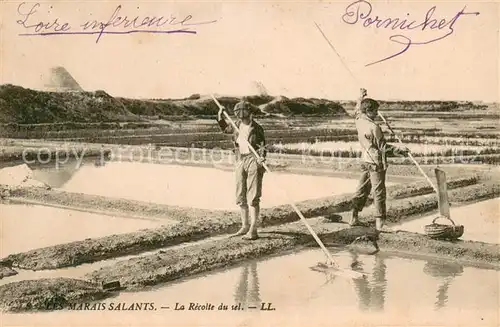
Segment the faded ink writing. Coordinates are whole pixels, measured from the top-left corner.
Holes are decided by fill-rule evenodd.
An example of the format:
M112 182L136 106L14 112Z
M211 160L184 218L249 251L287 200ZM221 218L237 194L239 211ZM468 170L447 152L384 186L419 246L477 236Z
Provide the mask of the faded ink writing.
M390 29L394 31L399 31L398 33L389 37L389 40L402 45L401 50L387 57L370 63L365 66L368 66L382 62L403 54L413 45L423 45L432 43L443 39L449 36L455 32L455 25L461 16L468 15L479 15L479 12L465 12L466 5L450 19L438 19L434 18L436 6L431 7L426 13L422 20L414 20L409 18L410 14L408 12L405 18L400 17L396 18L389 17L385 18L373 14L373 8L370 2L363 0L359 0L348 5L342 18L344 23L353 25L360 24L365 28ZM437 36L435 35L425 40L415 42L407 35L401 33L410 31L421 32L428 31L445 32Z
M31 4L23 2L17 7L17 14L21 17L16 22L28 31L18 35L25 36L79 35L97 35L96 43L98 43L103 34L121 34L144 33L153 33L166 34L177 33L196 34L196 30L191 29L195 26L210 24L217 22L217 20L198 22L194 22L192 14L181 17L177 17L173 15L167 16L146 16L142 17L138 15L130 17L121 13L122 9L122 5L118 5L114 10L109 19L104 21L92 20L87 21L78 25L78 29L74 29L71 23L67 22L62 23L62 19L58 17L48 22L43 21L36 17L39 12L36 10L41 7L40 3Z

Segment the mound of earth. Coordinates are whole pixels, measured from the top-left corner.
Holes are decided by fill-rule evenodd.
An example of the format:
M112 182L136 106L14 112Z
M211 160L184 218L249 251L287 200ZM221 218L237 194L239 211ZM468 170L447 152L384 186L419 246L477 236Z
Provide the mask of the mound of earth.
M108 296L109 292L104 291L95 284L81 280L66 278L45 278L47 279L26 280L7 284L0 286L0 311L22 312L23 311L49 311L71 307L80 303L95 301L100 300Z
M18 86L8 84L0 86L0 123L23 124L57 123L70 122L76 123L83 122L101 122L140 121L145 119L158 118L167 120L177 117L196 117L215 116L219 109L210 96L202 96L195 94L185 99L131 99L111 96L104 91L88 92L49 92L32 90ZM272 114L285 115L348 115L339 103L327 100L298 98L290 99L283 97L276 97L265 95L253 95L240 97L231 97L225 96L217 97L219 102L231 112L235 104L243 99L254 105L256 115Z
M119 101L103 91L89 92L50 92L38 91L9 84L5 85L0 85L0 122L7 123L36 124L34 123L51 123L71 121L76 122L119 121L129 121L138 120L138 118L125 108Z
M61 123L68 122L78 123L101 122L135 122L151 119L160 119L164 120L195 117L202 118L213 118L219 110L210 95L193 94L189 97L181 99L133 99L118 97L113 97L103 91L87 92L82 91L66 92L52 92L38 91L9 84L0 85L0 123L19 124ZM325 99L296 97L288 98L284 96L255 95L241 97L227 96L217 96L219 102L231 112L235 104L243 99L248 101L254 106L256 115L265 115L270 117L305 116L348 116L347 110L353 110L355 101L333 101ZM475 109L487 109L487 105L468 102L444 101L380 101L386 110L429 111L457 111Z
M294 98L290 99L286 97L280 96L267 103L259 105L259 107L264 113L272 115L274 114L279 115L334 115L347 116L347 113L340 103L328 100L312 98L308 99L304 98Z

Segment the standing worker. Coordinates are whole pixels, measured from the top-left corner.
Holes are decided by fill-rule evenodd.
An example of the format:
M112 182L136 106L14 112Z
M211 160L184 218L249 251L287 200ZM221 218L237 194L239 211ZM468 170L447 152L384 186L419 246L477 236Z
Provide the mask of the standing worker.
M381 230L385 223L386 217L386 187L385 183L387 166L387 155L405 155L410 151L405 147L397 147L386 143L383 133L379 125L375 121L378 114L379 103L371 98L366 98L367 93L365 89L361 89L361 93L356 110L356 114L355 123L358 134L358 139L362 147L361 166L362 174L359 183L352 201L352 215L350 223L351 226L359 225L358 213L364 208L368 197L373 187L373 195L376 212L376 229Z
M218 113L217 121L222 132L226 134L233 134L234 150L236 157L236 167L235 171L236 183L236 203L241 209L242 228L233 236L239 236L244 235L243 239L250 240L254 240L258 238L257 227L260 211L260 200L262 193L262 183L265 170L263 166L266 155L264 129L258 123L253 120L253 107L248 101L241 101L236 104L234 108L234 112L237 119L235 123L239 130L234 130L233 126L227 123L223 116L225 108L221 107ZM258 159L249 148L248 143L252 146L259 155ZM250 207L247 205L250 200Z

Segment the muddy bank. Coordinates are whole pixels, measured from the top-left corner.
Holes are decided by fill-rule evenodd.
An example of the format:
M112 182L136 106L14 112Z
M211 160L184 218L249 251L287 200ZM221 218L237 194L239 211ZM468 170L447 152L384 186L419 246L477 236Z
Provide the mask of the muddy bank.
M268 255L277 254L283 251L294 249L298 246L314 241L300 221L284 225L268 227L262 230L259 239L251 242L243 240L239 237L231 237L192 245L188 247L161 250L155 253L119 262L113 265L99 269L85 276L90 280L97 283L106 280L119 280L121 284L129 289L136 290L147 287L219 268L227 267L248 259L260 258ZM335 231L341 228L345 228L345 224L324 224L322 219L312 218L311 225L322 235Z
M58 310L82 303L100 300L110 296L110 292L104 291L95 285L87 281L65 278L51 278L49 279L43 279L19 281L0 286L0 311L20 312L27 311L49 311Z
M407 185L404 187L394 187L399 185L392 186L387 188L387 197L390 199L398 199L405 198L413 196L429 194L434 192L433 188L429 184L427 181L419 181ZM474 174L474 175L462 177L457 177L447 180L447 189L450 190L462 187L473 185L484 179L484 176L480 174Z
M133 254L179 244L221 234L235 232L240 226L240 218L236 215L215 214L210 216L201 216L179 224L154 229L79 241L38 249L16 254L9 255L7 259L12 261L14 267L33 270L53 269L89 263L105 259ZM411 198L388 201L387 213L388 221L398 222L412 215L425 213L437 209L437 199L434 194L430 194ZM317 200L299 207L307 217L322 216L327 212L331 213L345 211L350 208L350 196L342 195L329 200ZM499 195L499 185L478 184L449 191L451 201L475 201L478 196L485 197L494 197ZM264 227L298 221L300 217L288 206L283 206L263 211ZM360 214L361 220L372 223L373 208L368 208Z
M403 231L385 232L380 233L372 227L358 227L346 228L344 224L331 223L327 223L323 220L315 218L316 222L314 228L324 243L330 245L345 245L366 248L372 252L377 250L373 243L375 240L380 250L384 250L405 253L436 256L466 263L484 265L500 269L500 245L475 241L466 241L462 240L448 241L434 240L422 234ZM308 234L307 229L302 225L294 225L294 231L297 233ZM311 246L318 247L314 240ZM364 239L356 240L356 238L364 236ZM373 215L368 218L373 219Z
M434 194L432 188L423 183L415 183L404 185L395 185L387 188L387 219L391 222L399 222L410 216L427 213L438 208L438 202L436 194ZM466 185L478 180L474 177L449 181L448 184L453 186L448 191L449 200L451 204L465 204L482 200L491 199L500 196L500 182L496 181L484 181L480 183L461 187L458 184ZM306 212L308 217L325 216L351 210L351 194L344 195L327 198L305 201L297 205L302 212ZM280 210L281 216L288 222L298 221L300 217L288 206L273 207L274 210ZM360 214L360 219L365 220L374 213L374 208L368 205L373 202L370 196L366 206ZM263 213L263 219L267 219L266 213ZM411 194L424 194L412 196ZM288 211L288 215L284 214Z
M340 244L346 244L375 249L371 241L364 240L353 243L356 238L360 236L367 235L376 240L381 251L387 250L399 252L416 253L420 255L427 255L438 256L463 262L483 264L500 269L500 245L482 242L458 240L456 241L443 241L431 239L422 234L400 231L388 233L377 233L373 228L359 227L341 230L332 236L326 236L325 240Z
M122 285L130 289L140 289L147 286L151 286L215 269L229 266L247 259L257 258L293 248L306 241L306 238L292 235L263 235L263 239L253 242L243 241L239 238L230 238L201 245L197 244L186 248L164 250L152 255L137 258L118 263L110 267L103 268L87 275L90 280L98 282L104 280L119 280Z
M13 267L17 267L23 269L36 270L53 269L79 265L116 257L134 254L153 249L175 245L185 242L193 241L208 237L212 235L213 230L209 224L198 226L187 224L167 226L151 230L143 230L136 232L118 235L114 235L98 238L72 242L33 250L21 253L9 255L6 259L12 262ZM225 231L224 226L220 225L220 230Z
M395 223L400 222L409 216L423 214L433 210L438 209L438 202L436 194L428 194L426 195L420 196L394 201L387 201L387 221ZM448 194L450 205L463 205L483 200L491 199L500 196L500 184L494 181L489 181L482 183L468 186L450 190ZM372 216L375 208L371 207L367 210L365 209L360 215L360 217L363 221L365 215Z
M500 182L497 180L488 180L490 181L485 181L479 184L469 186L452 190L448 192L449 198L451 204L455 203L460 204L473 202L477 201L482 200L492 199L500 196Z
M405 232L392 233L394 234L381 233L378 242L379 246L383 249L389 249L401 251L413 252L418 251L422 254L427 253L429 254L442 256L462 261L477 262L482 262L495 265L500 269L500 245L480 242L459 240L454 242L449 242L430 239L423 235Z
M34 310L45 310L55 303L65 307L71 304L99 300L109 295L95 286L110 281L119 281L127 290L143 290L149 287L174 280L233 266L245 260L261 258L272 255L280 255L285 251L307 246L317 247L304 225L300 221L284 225L268 227L260 233L261 238L251 242L236 238L226 238L190 245L192 246L161 250L156 253L119 262L92 272L84 276L87 281L64 279L36 280L11 283L0 287L0 305L3 310L25 311ZM373 228L365 227L346 228L346 224L326 223L320 218L313 218L309 220L313 228L327 245L345 245L369 247L371 251L376 250L372 243L365 241L352 242L357 238L364 235L377 241L380 249L404 253L416 253L450 259L473 265L482 264L494 269L500 269L500 245L461 241L451 242L432 240L422 235L407 232L389 233L377 233ZM317 262L303 263L312 266Z
M139 216L161 219L168 219L180 221L182 222L205 216L234 214L233 212L227 211L220 211L181 207L139 201L126 199L110 198L104 196L69 192L54 189L48 190L39 187L23 188L20 187L9 190L9 197L14 200L19 199L23 199L40 202L42 204L53 204L84 209L98 209L112 215L118 216L123 215L128 216L132 214ZM0 185L1 190L3 185Z
M111 215L128 216L132 214L159 219L169 219L182 222L188 222L205 217L223 216L232 219L239 219L239 215L236 210L229 211L201 209L175 206L125 199L109 198L103 196L79 193L75 193L52 189L48 190L40 187L22 187L9 189L5 186L0 185L0 190L5 189L5 197L13 199L23 199L40 202L42 204L53 204L84 209L98 209ZM307 200L296 203L306 217L310 217L349 210L353 193L345 194ZM391 185L387 189L387 199L392 200L433 193L433 189L424 181L417 181L412 183ZM262 209L262 213L266 224L294 221L298 218L288 204ZM476 173L448 178L448 190L475 184L481 181L488 179L487 174ZM291 219L287 221L285 211L292 215ZM371 204L372 200L370 195L366 206Z
M251 242L245 241L240 238L228 238L187 247L166 250L153 254L119 262L114 265L99 269L87 275L92 282L99 282L107 280L118 280L129 289L135 290L216 269L232 266L243 260L264 257L304 245L313 244L314 241L300 221L283 226L267 228L261 235L261 239ZM486 263L496 265L500 270L500 246L496 245L477 242L457 242L453 243L428 239L424 236L412 233L378 234L373 228L359 227L345 230L345 224L325 223L320 218L311 219L311 223L322 239L326 242L344 245L351 244L357 237L367 235L378 240L380 248L439 255L453 259Z

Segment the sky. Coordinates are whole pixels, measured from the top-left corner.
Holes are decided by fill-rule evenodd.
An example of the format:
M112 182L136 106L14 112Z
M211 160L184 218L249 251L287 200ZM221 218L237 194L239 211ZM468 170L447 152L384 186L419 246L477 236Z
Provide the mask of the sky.
M64 66L85 90L104 90L112 95L136 98L180 98L196 93L203 94L248 95L260 93L256 83L262 83L270 95L316 97L341 100L356 99L360 87L367 88L369 96L382 100L446 100L499 101L499 4L494 2L363 1L359 2L289 1L188 1L166 2L62 1L40 2L34 13L28 15L34 3L2 1L1 6L1 39L0 84L8 83L41 90L52 66ZM97 35L20 36L24 33L34 33L37 23L51 24L57 17L60 26L66 21L73 31L82 31L79 25L91 19L107 22L118 5L122 6L119 16L138 17L175 15L180 20L188 15L192 16L191 22L215 21L214 23L188 27L197 34L157 34L147 33L103 35L96 44ZM414 26L422 23L433 6L437 6L424 29L377 28L373 20L378 16L382 22L385 18L415 20ZM438 41L419 45L413 44L401 55L373 65L367 64L395 54L405 48L404 42L422 43L448 34L452 34ZM450 23L465 6L465 12L479 12L479 15L462 15ZM128 31L130 27L108 27L107 31ZM330 46L314 23L319 26L335 49ZM443 18L441 29L436 27Z

